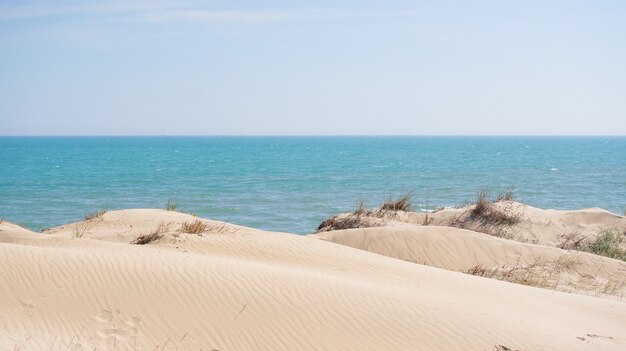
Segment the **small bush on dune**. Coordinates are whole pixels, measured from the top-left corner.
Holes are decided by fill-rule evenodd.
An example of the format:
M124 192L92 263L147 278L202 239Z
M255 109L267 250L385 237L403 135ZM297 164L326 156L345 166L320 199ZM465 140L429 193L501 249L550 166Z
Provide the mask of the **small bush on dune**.
M494 209L494 204L501 202L512 201L514 197L513 195L514 187L510 186L504 190L497 193L495 197L491 198L491 194L488 190L484 189L478 192L474 205L471 211L473 215L486 217L495 216L494 219L498 219L506 221L506 218L497 218L502 216L496 212L502 212Z
M499 208L493 205L499 202L510 201L513 197L513 192L512 187L509 187L507 191L501 192L494 198L490 200L490 193L486 190L482 190L477 194L475 203L471 209L470 214L466 219L471 221L475 220L481 222L485 225L490 226L514 225L522 221L521 214L514 211L510 208Z
M147 234L142 235L136 238L133 242L133 244L142 245L148 244L148 243L159 240L162 236L160 233L154 232L153 233Z
M158 240L163 236L163 232L165 232L167 228L166 227L163 223L160 223L156 229L152 232L147 234L140 235L131 243L139 245L144 245Z
M181 229L182 232L192 234L199 234L203 232L207 229L207 224L204 222L200 220L196 220L193 222L186 222L182 224Z
M407 212L411 210L411 200L412 196L411 193L406 193L401 196L396 200L391 199L385 202L380 206L380 210L385 211L383 210L396 211L405 211Z
M365 228L374 226L367 219L360 216L353 215L349 215L345 217L339 216L334 216L328 219L323 221L318 227L316 232L338 230L350 229L359 228Z
M515 203L510 202L513 198L513 186L504 191L499 193L492 198L488 190L482 190L477 193L474 203L468 208L450 221L448 225L459 228L472 230L481 232L498 237L513 239L515 235L514 231L516 227L523 219L523 208L518 208Z

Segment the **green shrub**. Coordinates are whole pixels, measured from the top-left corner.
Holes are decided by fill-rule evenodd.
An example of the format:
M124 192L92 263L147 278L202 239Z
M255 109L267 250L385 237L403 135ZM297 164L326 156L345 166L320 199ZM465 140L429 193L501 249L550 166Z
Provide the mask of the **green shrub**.
M626 261L626 250L621 247L626 241L626 233L621 233L615 230L607 230L607 231L600 233L595 240L584 247L584 251L599 255L624 261Z

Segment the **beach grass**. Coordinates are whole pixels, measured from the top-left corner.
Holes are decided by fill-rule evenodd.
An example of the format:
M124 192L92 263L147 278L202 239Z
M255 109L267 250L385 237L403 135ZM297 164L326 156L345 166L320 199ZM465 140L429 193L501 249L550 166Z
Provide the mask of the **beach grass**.
M395 199L389 199L381 204L380 209L382 211L404 211L406 212L411 211L412 199L412 195L410 192L406 192L398 198L394 200Z
M186 222L181 225L181 230L183 233L196 234L200 234L206 230L208 225L204 222L200 220L196 220L192 222Z
M460 214L457 218L451 221L449 225L454 227L482 232L493 236L511 239L514 237L513 228L523 221L523 213L513 200L514 198L514 187L510 186L492 196L490 191L486 189L480 190L476 195L473 203L466 205L468 209Z
M367 213L368 211L366 207L366 205L365 201L362 197L358 199L356 208L353 213L355 215L363 215Z
M513 200L513 189L509 188L503 192L499 192L496 196L492 198L489 191L485 189L482 190L477 193L475 202L471 210L471 218L480 220L480 221L494 225L513 225L518 223L521 221L521 217L519 213L500 209L495 207L494 204Z
M527 264L516 263L512 265L497 265L490 267L486 267L482 265L476 265L465 271L464 273L477 276L500 280L518 284L543 288L556 289L561 282L559 278L559 273L570 271L576 268L581 263L573 257L563 256L554 261L547 261L543 259L537 259L531 263Z
M175 198L171 197L167 200L165 207L166 210L169 211L176 211L178 206L177 202L176 202Z
M86 215L85 213L84 219L87 221L99 218L103 216L107 211L102 209L99 209L93 212L88 212Z

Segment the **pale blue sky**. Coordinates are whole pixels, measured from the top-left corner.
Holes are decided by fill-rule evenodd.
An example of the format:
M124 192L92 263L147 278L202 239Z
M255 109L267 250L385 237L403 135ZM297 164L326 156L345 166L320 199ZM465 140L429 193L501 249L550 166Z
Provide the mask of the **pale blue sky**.
M0 135L308 135L331 134L499 135L626 134L626 1L497 1L248 1L110 1L0 2Z

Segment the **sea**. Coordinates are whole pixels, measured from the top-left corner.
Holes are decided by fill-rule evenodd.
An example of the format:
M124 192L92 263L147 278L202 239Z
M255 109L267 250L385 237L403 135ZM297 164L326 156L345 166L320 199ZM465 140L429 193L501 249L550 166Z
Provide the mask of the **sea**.
M312 233L321 221L336 213L353 210L360 198L373 208L385 200L411 192L413 210L424 211L470 203L483 188L494 193L514 185L516 199L535 207L557 209L576 209L598 207L623 215L626 205L626 137L429 137L421 136L235 137L200 136L196 137L151 136L147 137L0 137L0 218L36 230L80 220L90 211L135 208L164 208L167 202L175 203L178 210L204 217L267 230L303 234Z

